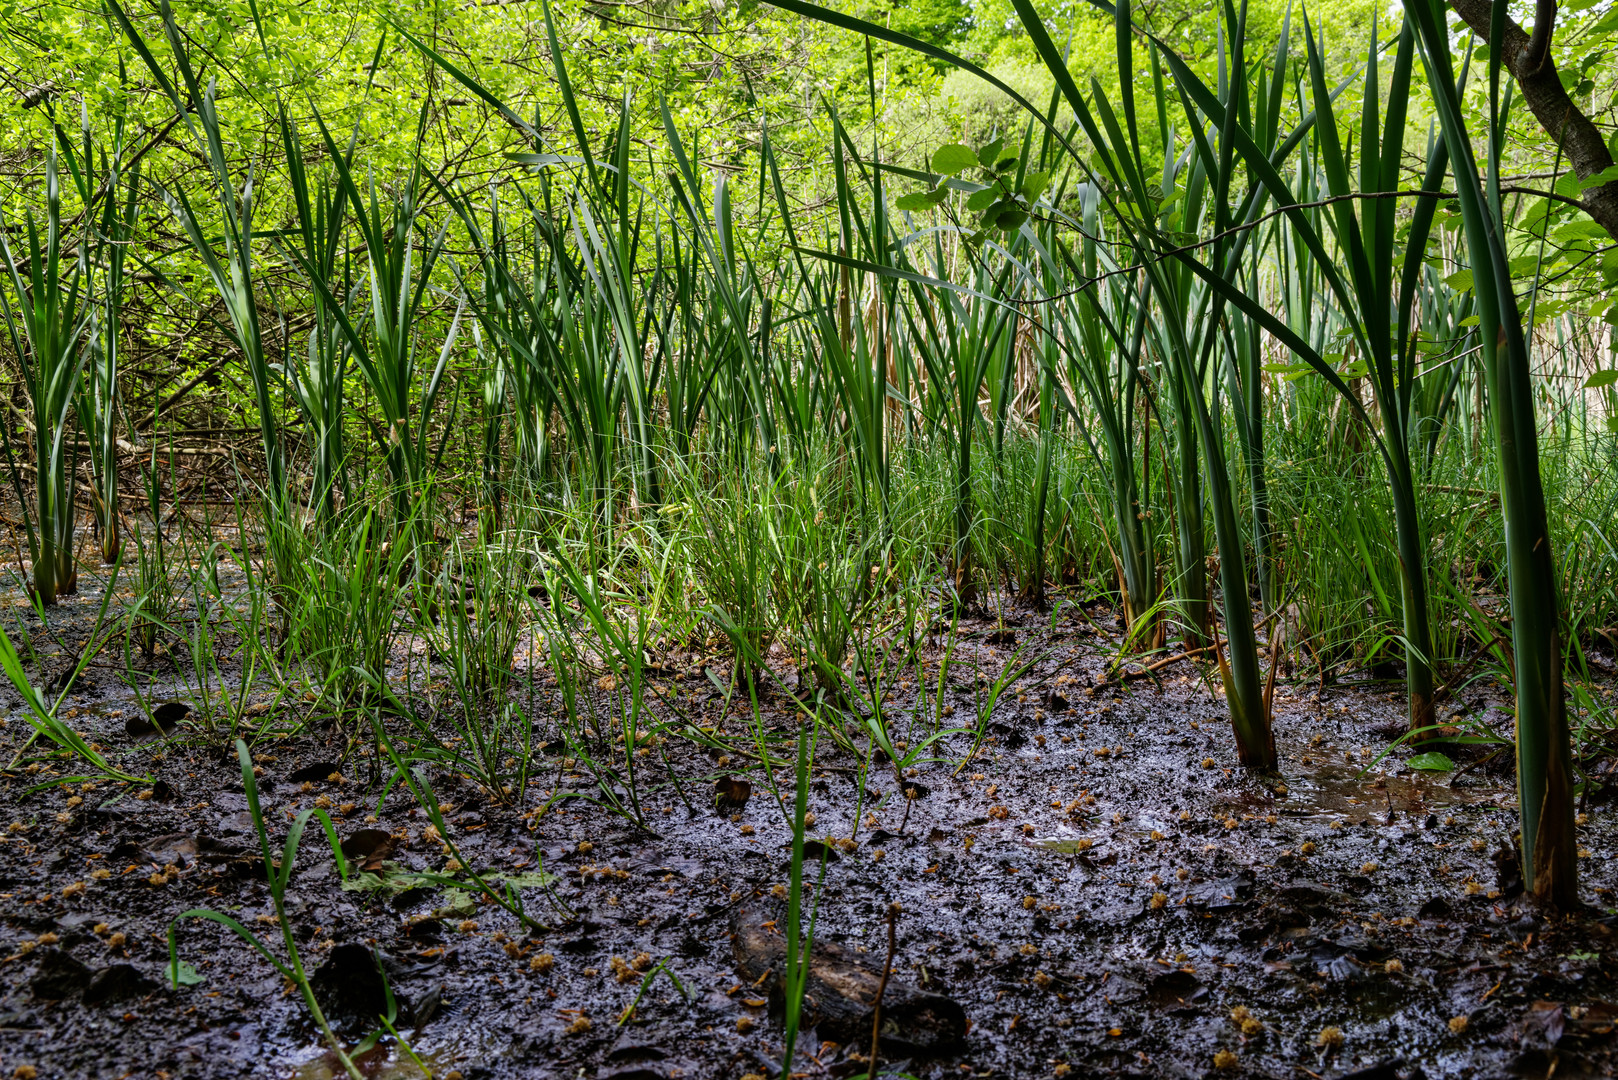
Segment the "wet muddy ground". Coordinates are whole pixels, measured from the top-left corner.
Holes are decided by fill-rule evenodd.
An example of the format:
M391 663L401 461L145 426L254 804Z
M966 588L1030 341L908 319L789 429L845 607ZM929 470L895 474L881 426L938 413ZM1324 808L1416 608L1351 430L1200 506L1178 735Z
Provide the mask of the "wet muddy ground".
M1523 907L1509 853L1515 813L1508 755L1484 763L1453 747L1458 772L1412 772L1404 748L1376 762L1403 715L1398 683L1280 684L1276 693L1281 776L1261 779L1238 769L1222 703L1190 661L1146 679L1096 689L1114 648L1105 611L965 620L945 698L952 723L970 723L984 689L1018 648L1035 663L1000 701L978 754L961 768L973 737L952 735L904 777L846 754L821 741L811 791L817 937L847 970L880 970L887 951L886 908L899 904L889 1002L932 1001L885 1024L882 1066L920 1077L1131 1076L1399 1077L1612 1076L1618 1018L1613 813L1595 799L1581 809L1585 913L1548 920ZM666 655L654 682L735 751L667 738L636 762L645 829L580 798L535 811L559 791L596 792L596 778L560 753L553 721L538 719L536 777L504 807L458 776L428 772L461 853L483 872L512 875L542 933L460 890L345 888L325 837L312 826L298 853L288 899L292 930L333 1022L357 1042L385 1004L376 955L395 999L397 1032L361 1059L368 1077L771 1078L779 1071L783 1027L752 947L783 928L791 833L777 797L791 792L791 768L777 773L777 793L754 761L750 712L725 706L698 653ZM0 789L0 1077L327 1077L339 1074L294 991L264 958L216 922L181 922L178 955L196 972L193 986L167 985L169 921L196 906L228 912L283 956L235 754L185 731L136 745L127 728L138 713L110 656L68 696L69 722L160 782L137 788L62 782L72 767L21 756ZM408 791L384 791L376 758L323 728L254 743L262 795L277 845L295 811L328 805L342 836L385 830L371 885L446 866L444 848ZM870 1019L823 1005L824 1021L801 1038L794 1075L842 1077L864 1072ZM792 757L793 703L777 695L762 705L780 757ZM1509 732L1502 689L1469 690L1460 705ZM14 711L0 742L10 763L30 730ZM716 807L714 783L745 778L751 798ZM914 691L896 683L889 709L902 717ZM531 875L540 866L556 877L549 894Z

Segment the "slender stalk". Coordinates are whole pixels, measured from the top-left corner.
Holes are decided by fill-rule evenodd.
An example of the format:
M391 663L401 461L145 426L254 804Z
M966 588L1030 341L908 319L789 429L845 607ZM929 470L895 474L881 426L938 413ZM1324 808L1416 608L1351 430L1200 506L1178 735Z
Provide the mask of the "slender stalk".
M1435 105L1452 162L1477 296L1482 352L1496 445L1507 556L1516 698L1518 796L1525 886L1540 902L1566 910L1578 904L1576 844L1573 821L1573 773L1563 687L1561 612L1540 466L1535 398L1527 339L1512 283L1499 199L1499 133L1504 121L1498 99L1500 57L1491 57L1491 124L1487 175L1479 171L1451 63L1443 12L1434 0L1405 0L1405 11L1415 26ZM1496 5L1496 24L1504 19L1505 5Z

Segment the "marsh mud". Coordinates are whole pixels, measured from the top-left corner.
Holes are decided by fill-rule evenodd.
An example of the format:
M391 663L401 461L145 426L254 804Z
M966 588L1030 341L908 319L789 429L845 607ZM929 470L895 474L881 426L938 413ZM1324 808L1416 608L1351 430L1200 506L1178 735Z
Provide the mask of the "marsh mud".
M1406 747L1380 758L1403 716L1397 683L1285 684L1276 688L1280 775L1259 778L1238 768L1220 697L1190 660L1099 689L1115 649L1104 610L964 620L937 709L942 726L975 727L986 690L1015 653L1033 665L1007 689L980 732L945 736L902 773L869 758L853 723L849 750L822 736L811 777L807 902L830 975L814 989L793 1075L847 1077L866 1070L870 978L887 959L887 910L897 903L881 1067L924 1078L1061 1076L1468 1077L1612 1076L1617 1071L1613 813L1595 801L1580 809L1584 912L1547 919L1524 904L1510 844L1516 820L1509 757L1452 745L1452 772L1412 771ZM395 1031L358 1058L368 1078L739 1078L778 1074L783 1042L776 946L785 927L797 703L783 692L765 695L758 716L726 695L722 660L679 649L659 658L641 741L632 792L566 751L543 707L533 711L534 771L504 806L452 771L425 769L464 858L518 888L536 929L466 891L412 884L412 872L445 872L446 852L410 793L387 782L371 741L317 721L290 737L296 702L250 709L258 781L276 849L297 810L328 806L354 861L347 888L323 834L312 825L298 852L286 904L292 931L323 1007L351 1046L375 1028L391 994ZM179 914L204 906L229 914L285 957L235 753L187 725L149 730L142 710L111 659L87 669L63 707L71 724L153 785L70 782L72 763L22 751L30 729L16 711L1 732L8 770L0 793L0 1077L322 1079L341 1074L288 981L239 937L214 921L181 919L175 936L191 985L169 986L167 932ZM918 691L899 676L886 707L908 751L934 728L908 727ZM1504 690L1492 686L1449 703L1509 732ZM95 607L81 597L52 619L63 628ZM644 826L606 808L608 796L639 807ZM623 762L609 727L596 754ZM933 687L943 641L923 650Z

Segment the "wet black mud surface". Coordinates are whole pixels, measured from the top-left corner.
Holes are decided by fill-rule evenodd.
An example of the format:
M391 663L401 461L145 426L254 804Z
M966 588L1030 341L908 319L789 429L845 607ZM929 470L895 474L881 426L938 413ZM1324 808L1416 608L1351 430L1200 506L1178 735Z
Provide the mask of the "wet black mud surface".
M883 1062L917 1076L1573 1077L1614 1075L1618 1008L1611 811L1587 805L1580 835L1586 913L1548 920L1523 906L1508 854L1516 813L1507 756L1453 773L1413 773L1405 749L1374 763L1403 714L1397 683L1278 687L1279 779L1240 771L1221 703L1189 661L1125 685L1093 689L1113 648L1085 618L1022 616L963 622L944 724L970 724L980 693L971 664L993 680L1016 648L1040 658L1003 698L977 756L957 770L973 739L954 735L903 777L848 753L821 742L809 796L811 853L827 852L814 931L851 965L883 966L888 904L899 903L890 1001L927 991L958 1005L966 1034L951 1045L937 1015L904 1014L887 1025ZM304 837L290 888L291 927L333 1022L357 1041L385 1003L375 955L396 998L396 1025L418 1062L390 1037L361 1059L366 1076L654 1078L776 1076L783 1032L765 981L740 978L736 937L766 941L783 926L791 830L756 759L750 711L731 708L691 654L676 654L656 679L735 752L668 737L636 762L645 830L580 797L535 812L559 791L597 792L595 777L559 753L552 721L536 722L536 777L504 807L457 775L429 773L462 854L484 873L554 873L553 894L530 883L521 894L541 933L466 892L347 890L317 826ZM120 759L161 781L150 788L61 783L49 766L20 766L0 783L0 1076L103 1078L327 1077L340 1074L287 981L237 936L212 921L181 922L178 949L199 980L176 990L166 984L168 923L195 906L228 912L284 956L235 754L181 730ZM389 833L379 873L444 870L446 851L407 791L390 790L369 747L328 728L253 745L275 844L297 810L328 806L344 839L368 827ZM129 751L135 706L112 668L91 667L68 701L72 722L103 746ZM870 1024L856 1015L805 1032L794 1074L837 1077L864 1072ZM779 696L762 706L787 758L796 710ZM1509 731L1501 689L1470 692L1465 705ZM751 782L745 805L714 806L714 782L728 776ZM9 762L30 730L15 714L0 735ZM678 978L654 977L627 1023L618 1021L658 963ZM915 692L900 682L888 707L903 716ZM791 792L791 767L778 771L779 795Z

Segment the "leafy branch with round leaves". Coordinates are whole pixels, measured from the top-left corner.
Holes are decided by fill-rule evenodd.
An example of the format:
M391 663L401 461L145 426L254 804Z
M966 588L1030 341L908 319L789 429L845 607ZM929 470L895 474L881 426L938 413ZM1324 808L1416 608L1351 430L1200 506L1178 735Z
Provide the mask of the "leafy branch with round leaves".
M931 157L931 172L941 177L933 189L904 195L895 202L898 210L911 213L937 208L944 203L952 187L974 182L953 179L965 173L976 173L978 186L968 195L965 205L966 212L977 215L977 229L969 242L980 242L991 228L1012 233L1028 221L1035 205L1050 182L1050 173L1037 171L1023 172L1018 168L1023 159L1016 148L998 138L975 150L961 144L947 144L938 148Z

